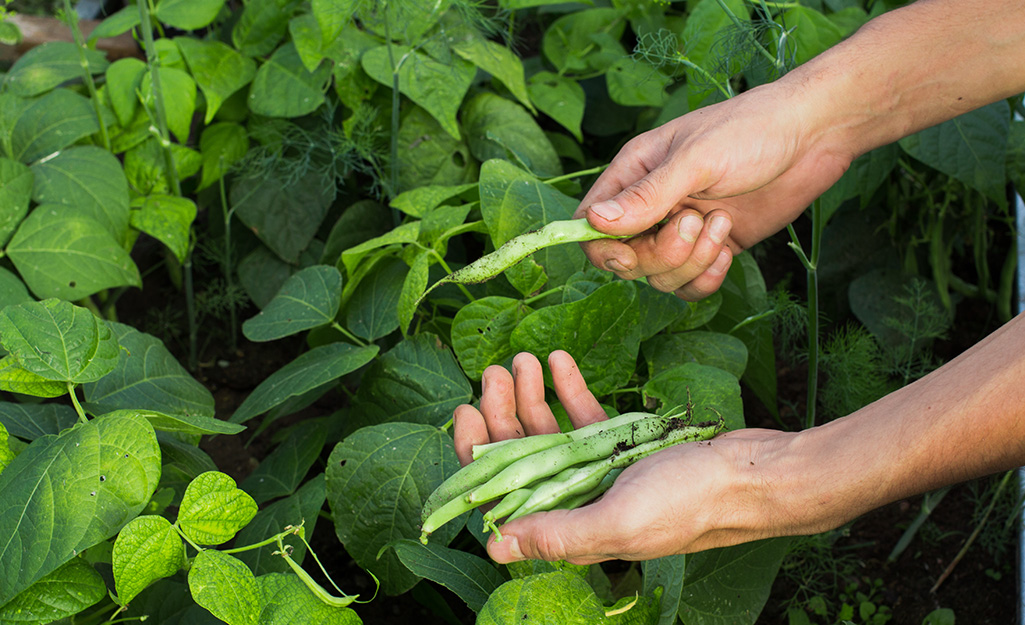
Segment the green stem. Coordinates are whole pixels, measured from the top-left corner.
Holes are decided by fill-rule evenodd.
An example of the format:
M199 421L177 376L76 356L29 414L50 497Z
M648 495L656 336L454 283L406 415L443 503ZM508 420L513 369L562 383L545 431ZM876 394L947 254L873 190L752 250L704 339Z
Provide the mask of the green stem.
M235 208L229 208L223 175L219 180L219 191L222 210L224 217L224 237L225 241L222 264L229 304L230 342L231 353L235 353L238 343L237 338L238 330L236 304L232 296L233 282L233 273L231 245L231 221ZM223 166L223 156L221 160Z
M565 284L548 290L523 300L523 304L528 306L550 295L558 293L564 291L566 287Z
M259 542L241 547L219 550L225 554L234 554L253 550L277 543L280 544L280 541L289 535L297 534L297 530L295 526L290 526L283 531L269 538Z
M751 33L723 0L716 0L720 7L727 15L736 27L742 32L746 34L748 39L757 49L759 53L771 63L776 70L781 72L785 69L778 59L767 50Z
M431 248L430 251L432 255L447 274L452 274L453 272L443 256L435 249ZM464 285L457 283L457 286L467 298L471 302L475 302L476 298L472 294Z
M569 173L544 180L545 184L555 184L562 181L600 173L608 168L609 164L604 164L599 166L584 170Z
M367 343L363 341L354 335L345 328L335 321L332 320L331 327L341 333L347 338L356 344L362 347L367 346Z
M87 87L96 116L104 149L110 151L111 147L109 137L102 113L102 107L99 100L95 84L89 66L84 40L78 24L78 18L71 5L70 0L63 0L65 15L75 43L77 48L84 81Z
M84 423L89 422L83 409L76 396L74 383L68 381L66 383L71 400L77 413L80 421Z
M172 526L182 538L184 540L198 552L201 552L205 550L203 547L201 547L195 543L183 532L179 526L177 520Z
M805 252L792 226L788 224L788 231L791 237L789 245L795 252L806 269L807 283L808 350L808 364L807 401L805 423L805 429L815 426L818 382L819 344L819 330L818 281L817 268L821 251L821 242L824 225L821 213L821 199L816 199L811 206L812 236L810 258Z
M770 317L776 313L776 309L770 309L766 311L758 314L749 316L739 322L728 331L728 334L732 335L741 328L766 318Z

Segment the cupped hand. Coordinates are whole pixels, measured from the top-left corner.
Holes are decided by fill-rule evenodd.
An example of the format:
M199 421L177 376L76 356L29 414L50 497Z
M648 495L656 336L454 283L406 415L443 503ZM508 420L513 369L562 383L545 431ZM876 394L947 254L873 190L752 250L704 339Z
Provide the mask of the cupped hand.
M639 136L627 143L583 199L575 215L586 216L595 229L612 234L639 235L626 241L602 240L582 244L593 265L610 270L626 280L646 277L652 286L690 300L700 299L719 289L733 256L785 227L842 175L856 155L823 139L830 133L817 129L789 86L770 84L744 93L732 99L694 111Z

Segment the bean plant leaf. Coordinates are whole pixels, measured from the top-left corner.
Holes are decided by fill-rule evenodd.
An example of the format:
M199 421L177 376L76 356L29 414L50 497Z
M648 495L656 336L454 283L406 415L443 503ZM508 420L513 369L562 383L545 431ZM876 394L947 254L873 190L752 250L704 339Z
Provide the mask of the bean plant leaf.
M399 132L399 192L431 185L457 185L475 182L477 172L477 165L464 141L452 137L430 113L417 106L403 116Z
M222 105L230 96L243 88L251 82L256 74L256 65L255 61L218 40L203 40L192 37L179 37L174 39L196 83L206 99L206 109L204 121L208 126Z
M839 42L844 36L843 30L821 12L807 6L795 5L783 13L782 22L787 24L788 29L792 29L791 37L794 42L794 64L802 64Z
M66 89L57 89L45 95L28 105L14 122L10 137L13 158L25 163L31 163L43 157L57 152L100 130L95 110L86 98Z
M116 590L119 602L126 606L144 589L156 580L173 575L185 565L185 551L182 539L169 522L163 516L143 515L133 520L121 530L114 544L111 557Z
M352 20L355 9L358 4L358 0L311 0L311 6L312 14L315 18L325 41L333 41L339 36L346 25Z
M55 435L66 429L75 425L78 421L77 412L69 405L52 403L36 404L28 404L8 402L0 402L0 421L10 434L29 442L41 437L51 434Z
M370 252L387 246L413 243L419 240L421 221L412 221L400 225L379 236L368 239L343 251L340 260L349 275L353 275L361 262Z
M405 46L383 45L366 51L361 60L363 69L376 81L390 88L393 86L393 69L390 58L395 58L399 64L398 71L398 88L400 92L432 115L449 135L458 140L461 136L456 116L465 95L476 73L476 69L473 64L455 56L449 63L443 63Z
M441 426L450 418L453 410L459 405L468 402L472 396L472 389L450 350L433 334L421 333L404 340L373 362L357 392L355 406L363 423L381 423L397 421Z
M291 397L296 396L339 378L358 369L373 360L380 349L376 346L357 347L346 343L339 342L318 346L306 352L266 378L246 399L229 420L235 423L242 423L277 406Z
M257 578L263 602L259 623L265 625L361 625L362 621L353 609L329 605L318 597L294 574L271 573Z
M160 454L153 428L139 416L119 415L80 423L56 436L47 436L37 439L21 452L0 476L0 565L0 606L71 559L78 553L110 537L141 512L156 489L160 474Z
M86 42L89 48L94 48L93 44L100 39L108 38L112 38L127 32L141 23L141 18L137 7L129 5L108 16L90 32Z
M328 499L338 538L358 565L371 572L381 580L381 591L391 595L408 591L420 578L409 571L391 550L378 554L384 546L396 540L419 537L420 511L430 492L458 467L450 436L439 428L411 423L385 423L360 429L336 445L328 461L326 473ZM432 541L442 545L451 541L461 528L455 522L432 534Z
M237 50L247 57L259 57L271 53L286 34L289 19L301 3L296 0L251 0L244 7L231 32L231 40Z
M529 623L541 625L591 625L605 622L605 609L594 591L582 577L574 573L563 571L555 571L509 580L493 592L478 614L477 621L478 625L513 625L517 623Z
M250 90L248 103L251 111L259 115L288 118L299 117L313 112L323 104L326 84L331 74L331 65L323 65L311 73L304 65L293 43L288 43L277 49L274 53L257 71Z
M101 224L119 243L125 241L130 217L128 183L119 160L110 152L96 146L77 146L64 150L52 159L35 164L31 168L35 177L33 200L38 204L57 204L74 208L76 216L89 217Z
M260 510L250 523L237 534L236 544L253 544L284 530L286 526L303 524L306 537L314 534L320 511L326 501L326 491L324 474L320 474L308 481L291 496L274 502ZM291 572L290 566L280 557L272 554L274 545L260 549L247 551L237 554L238 558L248 565L258 575L274 572ZM286 539L283 541L294 548L290 555L296 563L302 564L307 551L306 545L302 541Z
M454 318L451 332L453 349L466 375L473 380L481 380L484 369L493 364L506 365L515 353L511 340L512 332L532 310L520 300L497 296L492 296L479 299L460 308Z
M251 341L270 341L331 323L337 314L342 290L342 275L334 266L317 265L300 270L289 278L275 297L256 316L245 321L242 326L243 334Z
M742 340L728 334L703 331L694 331L684 333L663 335L642 347L649 366L649 375L653 377L662 372L684 363L692 362L719 368L738 378L742 377L747 363L747 349Z
M1002 206L1007 205L1004 187L1006 155L1010 121L1010 115L1008 103L1002 100L970 112L900 140L899 146L911 156L981 192Z
M81 77L82 71L79 47L70 41L51 41L37 46L28 51L17 60L4 77L3 86L16 96L29 97L44 93L68 81ZM96 74L104 72L108 64L104 53L96 50L85 50L90 72Z
M432 541L426 546L415 540L404 539L396 542L392 546L401 562L412 572L420 577L428 579L449 589L462 599L472 611L479 612L489 598L506 580L492 563L472 554L440 545Z
M354 334L368 341L376 341L399 328L399 304L406 276L409 272L409 267L400 259L391 256L376 264L355 288L347 304L345 315L345 325Z
M6 428L2 422L0 422L0 474L11 462L16 457L9 444L9 434Z
M571 132L578 142L583 142L581 126L583 120L586 100L583 88L576 80L551 72L543 71L531 76L528 82L528 89L530 97L539 110Z
M8 306L34 301L27 288L24 283L17 276L6 269L0 267L0 310Z
M113 62L106 70L106 94L119 123L123 126L128 126L136 114L139 103L138 91L147 70L147 64L138 58L128 57Z
M203 131L200 137L200 152L202 156L202 169L200 182L197 189L201 190L214 184L230 171L231 167L245 156L249 148L249 138L244 126L231 122L219 122L207 126Z
M92 411L100 413L120 409L142 409L185 417L194 416L212 418L214 414L214 398L210 391L191 376L159 339L124 324L110 322L109 325L118 343L122 346L116 366L110 374L96 381L83 386L85 400Z
M696 422L714 420L721 416L725 421L727 429L741 429L745 426L739 382L735 376L721 369L714 367L690 362L675 366L652 377L643 387L644 396L658 398L666 408L684 405L689 402L693 404L693 417Z
M512 332L511 341L515 351L527 351L544 358L556 349L565 350L574 357L592 392L599 397L627 384L634 371L640 343L639 310L635 285L630 282L613 282L602 287L586 298L575 302L542 308L530 314ZM551 384L550 372L545 369L546 383Z
M0 608L0 622L30 625L43 625L71 617L100 601L108 594L102 576L83 558L75 558L36 582L12 600Z
M192 76L186 71L172 67L162 66L158 68L164 111L168 129L177 139L179 143L184 144L188 141L194 112L196 107L196 83ZM155 94L152 83L152 69L143 78L140 88L143 98L143 102L152 109L154 105Z
M160 0L156 7L155 16L162 23L184 30L197 30L205 27L212 23L223 7L225 0Z
M191 226L196 217L197 209L193 201L187 198L163 194L155 194L139 198L133 202L130 222L132 227L153 237L165 244L180 262L184 262L189 250Z
M523 65L519 57L509 48L496 42L488 40L476 35L469 35L453 43L452 48L459 56L473 63L478 67L500 81L521 104L535 114L536 112L528 94L524 73Z
M542 42L542 50L545 56L556 68L560 74L593 71L603 72L615 58L625 56L625 51L619 43L627 24L624 12L614 8L593 8L585 11L579 11L565 15L554 21L545 32Z
M258 504L277 498L292 495L302 482L311 467L318 459L327 439L327 432L321 423L312 422L298 427L288 438L275 448L241 484L240 488L249 493ZM300 518L293 523L298 524Z
M425 291L428 283L431 260L431 250L422 250L415 258L413 263L404 279L398 301L396 306L398 319L398 327L404 334L408 330L416 311L417 305Z
M720 69L721 63L713 56L716 43L722 40L726 33L735 26L731 17L716 0L701 0L690 10L681 38L685 45L688 59L696 65L708 71L713 71L713 78L722 81L728 79L726 72ZM688 86L688 103L691 109L697 108L701 103L716 87L696 70L688 68L686 72ZM747 4L743 0L725 0L725 5L740 21L747 21L751 15Z
M254 575L244 563L232 556L213 549L208 549L198 553L191 566L188 577L189 588L194 600L214 616L229 625L255 625L259 623L262 599L259 585Z
M77 383L94 381L106 375L115 368L120 351L117 339L112 333L109 326L86 309L61 300L51 299L41 302L33 302L7 307L0 312L0 341L22 367L49 380Z
M28 212L34 181L33 173L27 166L12 160L0 157L0 248L4 245ZM6 302L6 298L0 297L0 301Z
M258 508L256 502L245 492L237 488L235 481L228 475L215 471L210 471L197 476L189 485L185 492L178 512L178 524L183 532L194 542L201 545L218 545L228 541L255 516Z
M195 415L172 415L146 410L131 409L115 411L109 414L122 413L136 414L147 419L155 430L162 432L169 432L187 435L212 435L219 434L232 435L243 431L246 427L210 417Z
M59 397L68 393L67 383L49 380L27 370L20 366L14 358L10 356L0 358L0 390L22 394L36 397L47 398Z
M562 173L561 161L544 132L531 115L521 105L491 93L483 92L469 99L462 108L462 118L468 144L474 157L483 162L493 158L502 158L521 164L534 175L541 178L556 176Z
M672 83L672 79L640 59L628 56L617 60L609 69L606 75L606 82L609 95L613 102L625 106L637 106L662 107L669 97L665 90Z
M423 218L435 208L450 199L461 195L477 187L476 182L460 185L433 185L414 188L400 194L392 199L389 205L412 217Z

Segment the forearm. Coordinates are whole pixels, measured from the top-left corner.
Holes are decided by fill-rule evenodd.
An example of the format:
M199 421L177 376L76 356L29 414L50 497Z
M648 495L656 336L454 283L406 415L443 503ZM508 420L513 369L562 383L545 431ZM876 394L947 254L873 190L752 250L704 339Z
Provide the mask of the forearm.
M819 138L857 155L989 103L1025 91L1025 6L1018 0L921 0L872 20L851 37L777 81L804 111Z
M979 477L1025 464L1025 315L1020 315L995 333L930 375L842 419L802 432L775 448L767 461L761 464L759 481L767 486L763 502L780 525L769 533L809 533L832 528L881 505L944 485Z

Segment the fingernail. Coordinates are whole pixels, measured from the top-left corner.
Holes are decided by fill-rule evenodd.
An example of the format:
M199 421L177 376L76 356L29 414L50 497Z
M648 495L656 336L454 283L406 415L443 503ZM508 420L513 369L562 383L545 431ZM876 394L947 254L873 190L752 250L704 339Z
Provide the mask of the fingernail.
M696 240L703 226L703 220L699 215L689 214L681 219L678 226L679 236L685 241L690 243Z
M590 208L591 211L604 219L608 221L614 221L623 216L624 212L623 208L614 200L609 200L592 205Z
M720 215L713 218L709 230L709 234L712 240L717 244L721 243L724 241L730 230L730 221L725 217Z
M709 272L717 275L724 273L728 269L732 256L731 252L727 249L723 249L713 264L709 269Z
M512 558L518 560L523 560L524 557L518 546L518 539L514 536L508 536L504 538L507 542L508 555Z
M610 259L605 262L605 267L609 270L615 272L624 272L628 270L619 262L615 259Z

